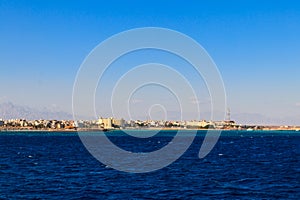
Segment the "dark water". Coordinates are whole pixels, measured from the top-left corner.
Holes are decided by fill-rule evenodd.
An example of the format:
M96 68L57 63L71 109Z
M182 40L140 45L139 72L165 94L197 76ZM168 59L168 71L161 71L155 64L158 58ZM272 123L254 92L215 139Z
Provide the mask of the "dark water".
M106 167L91 156L84 147L76 133L0 133L0 199L80 199L84 198L93 199L226 199L300 199L300 132L241 132L229 131L223 132L216 146L206 158L199 159L198 154L205 132L199 132L193 143L185 154L178 160L167 167L157 171L143 174L137 174L121 172ZM110 140L127 150L138 151L148 151L160 148L172 139L172 132L164 132L154 138L140 139L131 138L118 133L110 133Z

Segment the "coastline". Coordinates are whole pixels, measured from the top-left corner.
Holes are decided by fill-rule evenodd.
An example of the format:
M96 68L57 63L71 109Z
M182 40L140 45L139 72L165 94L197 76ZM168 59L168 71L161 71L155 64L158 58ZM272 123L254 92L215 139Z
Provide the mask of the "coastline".
M158 131L156 130L163 131L214 131L245 131L249 132L268 131L292 131L299 132L300 135L300 129L299 127L291 128L278 128L274 127L274 128L254 129L237 129L233 128L219 129L205 129L185 128L160 128L152 127L150 128L138 128L118 129L113 129L105 130L97 128L88 128L68 129L34 129L14 128L0 128L0 133L11 132L20 132L24 133L26 132L30 133L31 132L35 133L39 132L43 133L48 132L46 133L53 132L62 132L66 133L85 132L104 132L125 131Z

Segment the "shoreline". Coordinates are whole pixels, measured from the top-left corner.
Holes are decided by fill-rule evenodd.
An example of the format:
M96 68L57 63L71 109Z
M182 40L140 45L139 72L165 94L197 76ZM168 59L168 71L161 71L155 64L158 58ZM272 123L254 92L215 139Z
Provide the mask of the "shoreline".
M173 128L139 128L119 129L114 129L106 130L100 129L86 128L84 129L34 129L0 129L0 133L11 132L30 132L34 133L41 132L45 133L46 132L50 133L53 132L53 133L58 132L70 133L81 132L104 132L125 131L158 131L156 130L163 131L246 131L250 133L251 132L266 131L292 131L299 132L300 135L300 129L298 128L277 128L257 129L258 130L252 129L251 130L243 129L203 129Z

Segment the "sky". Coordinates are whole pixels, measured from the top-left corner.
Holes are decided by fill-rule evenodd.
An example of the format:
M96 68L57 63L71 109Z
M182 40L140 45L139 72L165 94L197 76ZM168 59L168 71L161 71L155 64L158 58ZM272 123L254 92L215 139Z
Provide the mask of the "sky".
M0 0L0 103L8 101L19 105L30 106L34 108L53 108L72 113L72 97L73 85L80 66L86 57L99 43L116 34L130 29L146 27L160 27L178 31L194 39L206 50L215 63L222 77L226 91L227 103L233 117L242 122L251 120L256 123L277 123L300 124L300 95L299 91L300 83L300 2L285 0L279 1L216 1L102 1L37 1L29 1ZM159 62L171 65L188 79L196 91L199 105L204 112L209 112L209 94L201 77L196 77L193 71L181 60L164 52L144 50L120 59L110 69L100 82L105 89L98 87L96 98L97 115L110 116L109 106L103 106L105 101L103 94L110 91L125 72L137 65L149 62ZM150 117L145 115L152 105L152 114L163 113L160 104L166 105L170 114L178 113L178 106L172 94L152 85L142 88L133 94L131 107L135 117ZM249 116L262 116L259 122ZM190 118L194 118L192 107L187 111L191 114ZM161 117L165 114L158 114L157 117ZM147 77L146 73L139 77ZM173 78L169 74L167 79ZM120 70L120 65L125 67Z

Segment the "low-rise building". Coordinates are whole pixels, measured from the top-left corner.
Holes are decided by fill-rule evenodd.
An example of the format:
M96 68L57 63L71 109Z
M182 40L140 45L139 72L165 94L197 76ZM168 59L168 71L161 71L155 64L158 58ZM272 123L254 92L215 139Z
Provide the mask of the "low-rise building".
M125 120L123 119L117 119L110 117L112 118L104 118L100 117L98 121L98 125L102 128L106 129L123 128L125 125Z
M123 119L116 119L112 118L112 126L116 128L123 128L125 125L125 120Z
M112 119L114 118L101 118L103 117L99 118L98 123L99 124L101 128L107 129L111 129L113 128L112 125Z
M205 121L207 120L203 120L201 121L187 121L186 123L186 127L189 128L209 128L214 127L214 124L211 122Z

